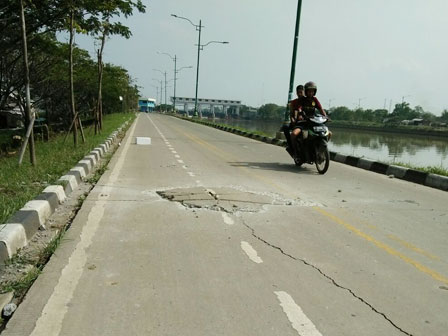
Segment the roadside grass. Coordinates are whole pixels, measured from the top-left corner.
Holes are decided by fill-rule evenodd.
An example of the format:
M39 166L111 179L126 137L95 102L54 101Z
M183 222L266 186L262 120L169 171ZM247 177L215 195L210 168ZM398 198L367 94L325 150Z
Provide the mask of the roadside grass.
M86 142L82 143L81 137L79 137L79 145L75 148L73 144L73 138L69 135L66 142L64 143L65 134L57 135L51 138L48 142L36 141L36 157L37 163L36 167L32 167L28 161L29 153L25 153L24 161L22 165L18 167L18 156L0 158L0 224L5 222L13 213L23 207L25 203L31 200L42 192L46 186L53 184L87 154L96 147L105 141L110 135L114 131L126 121L135 118L135 114L131 113L118 113L104 116L104 121L103 130L101 134L94 135L92 127L85 128Z

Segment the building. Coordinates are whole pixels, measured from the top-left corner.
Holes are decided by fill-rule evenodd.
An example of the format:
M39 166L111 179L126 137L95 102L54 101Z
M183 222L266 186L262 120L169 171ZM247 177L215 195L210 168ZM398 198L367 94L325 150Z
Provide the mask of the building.
M140 113L141 112L150 112L154 111L156 103L156 100L152 98L146 98L140 97L138 103Z

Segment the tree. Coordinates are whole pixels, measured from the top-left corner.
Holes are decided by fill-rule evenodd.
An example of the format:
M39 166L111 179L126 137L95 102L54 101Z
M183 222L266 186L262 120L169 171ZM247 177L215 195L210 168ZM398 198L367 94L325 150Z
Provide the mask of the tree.
M111 19L115 16L119 16L122 14L126 18L132 15L135 7L140 12L145 12L145 7L140 0L136 2L128 0L99 0L95 1L91 1L89 4L88 10L92 15L88 21L90 28L90 33L98 38L100 42L100 46L97 52L98 76L98 92L96 109L95 114L95 133L102 129L102 121L103 111L102 94L103 62L103 55L106 39L111 35L119 35L128 38L132 35L130 29L119 22L111 22Z
M284 114L284 107L276 105L277 104L266 104L262 106L261 106L258 111L258 116L260 119L267 120L283 120Z
M442 113L440 119L440 120L444 122L448 122L448 109L445 109Z

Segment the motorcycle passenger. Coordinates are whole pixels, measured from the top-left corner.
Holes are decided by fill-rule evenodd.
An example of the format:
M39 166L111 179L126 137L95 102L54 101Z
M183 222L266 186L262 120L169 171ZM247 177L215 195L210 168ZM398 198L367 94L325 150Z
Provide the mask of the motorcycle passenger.
M297 121L303 120L307 117L313 117L316 109L324 116L328 116L325 111L316 96L317 90L317 86L314 82L310 81L305 84L304 88L305 96L298 98L296 104L295 102L294 107L298 112ZM301 124L296 124L293 128L291 135L291 142L293 146L294 155L297 159L299 151L296 140L299 135L304 127L303 123ZM293 106L291 103L291 109Z
M289 102L290 116L290 123L289 125L285 125L281 128L285 136L287 142L287 146L286 149L289 154L293 156L293 145L291 144L291 140L290 133L292 129L293 131L294 126L298 120L299 113L299 109L300 105L299 106L298 102L300 98L304 97L304 86L299 84L296 88L296 90L297 98Z

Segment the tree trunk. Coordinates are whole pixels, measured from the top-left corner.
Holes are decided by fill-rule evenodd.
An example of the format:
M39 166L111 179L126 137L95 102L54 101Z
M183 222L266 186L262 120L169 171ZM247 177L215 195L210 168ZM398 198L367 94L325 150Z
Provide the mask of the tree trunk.
M75 107L74 84L73 75L73 51L74 29L74 10L72 7L70 15L70 29L69 52L69 67L70 89L70 104L71 114L74 122L73 127L74 145L77 146L78 142L78 136L77 132L78 126L78 121L76 112Z
M34 116L31 112L30 93L29 65L28 62L27 46L26 25L24 11L24 7L23 0L20 1L21 9L21 26L22 32L23 52L23 56L25 71L26 102L25 108L26 118L25 118L27 133L26 131L25 141L23 145L23 150L19 159L19 165L22 163L23 154L27 144L29 140L30 162L35 167L36 163L33 128L34 120Z

